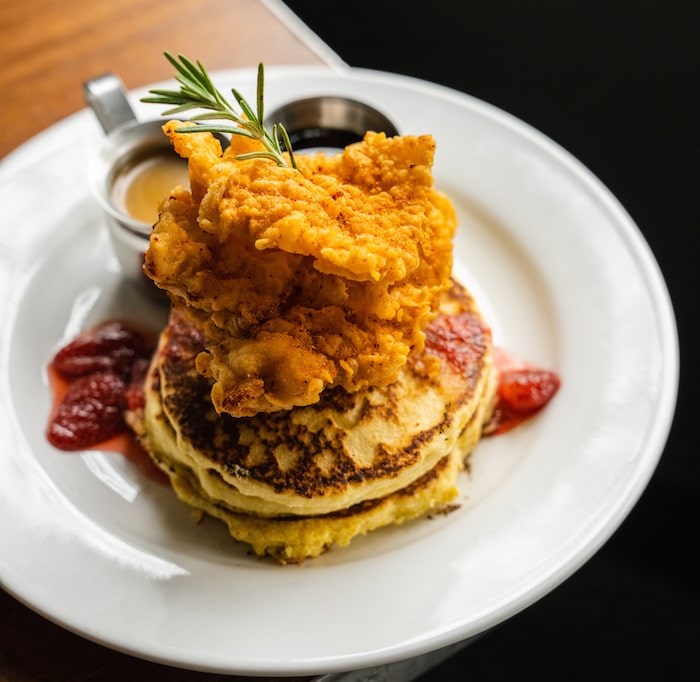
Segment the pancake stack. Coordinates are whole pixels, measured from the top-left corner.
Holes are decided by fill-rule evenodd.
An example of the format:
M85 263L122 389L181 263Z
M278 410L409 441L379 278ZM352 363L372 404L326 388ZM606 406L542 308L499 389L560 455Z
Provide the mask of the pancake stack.
M447 508L459 494L458 478L493 408L496 381L491 351L491 334L470 294L455 281L443 298L439 314L426 331L425 349L404 366L397 381L388 386L348 392L341 387L325 389L319 401L309 406L239 418L215 412L210 396L211 382L196 370L195 359L203 348L202 335L184 315L173 309L147 376L145 408L131 420L144 448L170 479L174 492L183 502L226 523L233 538L248 544L256 555L273 557L280 563L298 563L383 526L398 524Z
M180 131L181 123L172 120L163 126L177 152L189 160L190 188L176 187L163 202L145 256L144 272L170 296L171 312L145 382L145 408L131 419L145 449L169 477L176 495L185 503L225 522L233 538L248 544L256 555L273 557L281 563L300 562L369 532L447 508L458 495L457 477L493 409L495 386L490 332L470 294L451 278L456 212L448 198L433 187L432 166L436 145L431 135L388 137L372 132L338 154L302 155L294 169L254 155L249 138L234 135L226 151L210 133L194 134Z

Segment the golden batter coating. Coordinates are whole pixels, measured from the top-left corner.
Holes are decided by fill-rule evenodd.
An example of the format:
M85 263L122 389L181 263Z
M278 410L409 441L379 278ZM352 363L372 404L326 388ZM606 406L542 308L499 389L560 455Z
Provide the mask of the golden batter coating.
M146 255L145 273L170 294L172 301L204 335L206 348L197 359L197 369L213 383L211 398L217 411L240 417L316 403L325 387L341 386L348 391L393 383L412 352L423 348L425 328L437 311L441 295L449 287L456 216L450 201L432 186L432 166L436 143L430 135L387 138L383 133L368 133L364 140L335 155L297 155L298 170L280 167L264 159L236 160L235 155L256 143L234 136L233 145L222 154L219 143L208 133L177 134L178 121L163 126L178 153L189 159L191 189L177 188L164 204Z

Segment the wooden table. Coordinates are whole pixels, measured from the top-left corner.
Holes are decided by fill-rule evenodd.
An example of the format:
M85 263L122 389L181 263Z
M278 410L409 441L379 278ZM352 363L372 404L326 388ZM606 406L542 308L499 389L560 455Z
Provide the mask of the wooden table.
M129 89L172 77L172 69L163 57L163 51L185 54L204 63L209 70L254 66L261 61L267 65L282 64L342 65L342 61L279 0L121 0L117 2L87 2L83 0L0 0L0 91L3 97L0 112L0 157L45 128L85 106L81 88L81 82L108 71L118 74Z
M0 0L0 90L3 94L0 110L0 158L40 131L84 107L82 82L107 71L118 74L129 89L172 77L172 70L162 55L165 50L201 60L210 70L275 64L301 64L342 66L342 61L278 1L247 0L121 0L117 2L88 2L81 0ZM103 682L157 680L199 682L240 679L227 676L189 672L147 662L104 648L70 633L44 619L0 589L0 682L99 680Z

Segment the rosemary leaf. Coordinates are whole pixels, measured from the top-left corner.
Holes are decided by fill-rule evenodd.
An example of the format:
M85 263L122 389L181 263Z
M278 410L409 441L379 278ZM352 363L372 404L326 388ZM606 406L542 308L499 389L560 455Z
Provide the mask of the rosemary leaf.
M206 113L198 113L189 119L196 125L179 127L178 133L217 132L243 136L260 141L265 149L238 155L238 159L267 158L282 166L297 167L287 132L281 124L273 126L272 134L264 127L264 67L262 63L258 64L255 111L237 89L232 89L232 93L241 111L237 112L231 104L216 87L206 69L199 61L195 62L180 54L176 57L165 51L165 57L175 70L175 78L180 90L153 89L141 101L147 103L171 105L162 115L170 116L194 109L204 109ZM285 159L280 142L280 135L288 153L289 165ZM227 122L215 123L197 123L202 120L211 121L232 121L235 125Z

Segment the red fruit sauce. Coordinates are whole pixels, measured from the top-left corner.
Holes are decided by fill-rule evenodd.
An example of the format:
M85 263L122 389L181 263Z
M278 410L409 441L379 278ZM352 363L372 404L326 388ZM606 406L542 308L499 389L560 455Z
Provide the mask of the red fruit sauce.
M490 331L484 327L480 319L472 313L466 311L461 313L447 317L438 317L426 330L426 348L443 358L458 372L464 372L471 368L475 371L479 369L477 359L483 354L487 344L490 340Z
M157 468L136 441L125 420L125 412L144 406L143 383L155 345L149 336L124 323L117 321L107 321L83 332L56 353L49 366L49 376L53 392L54 404L46 429L46 437L53 446L63 451L79 451L87 448L119 452L140 466L145 473L156 480L165 480L165 476Z
M552 371L520 361L502 349L496 348L494 352L494 364L499 373L499 384L497 388L497 400L492 417L484 429L485 435L495 435L507 432L529 419L542 410L558 391L561 382L557 374Z

